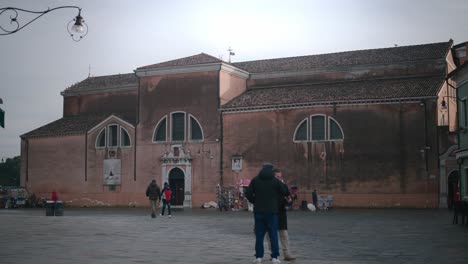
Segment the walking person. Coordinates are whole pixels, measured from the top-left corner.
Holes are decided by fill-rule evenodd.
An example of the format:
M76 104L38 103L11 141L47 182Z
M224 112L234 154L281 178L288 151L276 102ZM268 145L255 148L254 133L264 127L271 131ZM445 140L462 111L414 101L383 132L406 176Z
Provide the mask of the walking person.
M284 259L286 261L292 261L297 258L291 254L289 248L289 238L287 228L287 213L286 206L293 200L290 194L287 186L284 182L281 171L280 169L274 169L273 171L275 176L284 186L287 191L286 196L280 197L279 201L278 218L278 224L279 236L283 253Z
M273 263L280 263L279 259L278 230L278 219L279 199L283 197L287 194L287 190L281 182L274 176L272 164L264 164L259 173L251 182L246 191L246 196L249 201L254 204L255 236L256 234L255 251L255 258L254 263L261 263L264 255L264 251L263 242L267 228L270 234L270 241L272 249L271 256Z
M164 183L164 187L162 191L162 195L163 207L160 216L164 216L166 205L168 209L168 217L171 218L171 207L172 191L170 188L168 182Z
M316 213L319 209L318 204L318 199L317 192L314 188L314 191L312 193L312 200L314 205L316 209Z
M155 180L153 179L147 188L146 193L146 195L149 199L151 206L152 211L151 216L153 218L157 217L156 216L156 211L157 201L158 201L161 194L160 191L160 189Z

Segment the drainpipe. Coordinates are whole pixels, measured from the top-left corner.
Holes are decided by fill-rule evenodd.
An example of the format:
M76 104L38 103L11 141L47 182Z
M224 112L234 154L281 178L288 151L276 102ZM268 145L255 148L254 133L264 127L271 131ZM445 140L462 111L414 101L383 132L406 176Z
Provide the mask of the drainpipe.
M137 107L136 116L137 114L136 123L134 129L134 146L133 144L134 150L134 181L136 181L136 168L137 156L136 152L137 148L137 128L140 121L140 79L137 75L138 82L137 93ZM135 74L136 76L136 71Z
M88 148L87 150L88 138L88 130L86 130L85 133L85 183L87 180L87 156Z
M223 171L223 144L224 140L223 139L224 135L223 130L223 112L221 108L221 97L220 93L221 79L221 71L219 71L218 74L218 96L217 94L218 104L219 118L220 118L219 122L220 126L220 132L219 137L220 137L219 141L220 147L220 168L219 166L220 172L220 186L222 187L224 186Z

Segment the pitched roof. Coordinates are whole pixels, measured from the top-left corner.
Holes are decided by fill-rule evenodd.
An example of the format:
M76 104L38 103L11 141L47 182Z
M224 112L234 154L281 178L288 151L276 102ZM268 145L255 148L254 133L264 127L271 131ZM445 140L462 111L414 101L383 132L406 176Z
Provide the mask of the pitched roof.
M359 100L379 100L436 96L445 79L444 76L434 76L430 77L425 76L421 77L384 79L353 81L347 81L331 83L323 83L276 87L250 89L223 106L223 109L230 109L235 108L239 109L281 105L286 105L310 103L317 103Z
M102 76L93 77L89 77L86 79L71 86L63 91L63 94L81 92L93 91L106 90L116 88L129 87L133 87L137 88L138 84L138 79L134 73L128 73L126 74L122 74Z
M324 54L305 56L260 60L232 63L234 66L251 73L261 73L287 71L293 71L332 67L372 64L392 63L399 62L422 60L445 58L453 43L453 40L446 42L388 48L363 50L352 51Z
M36 137L54 136L63 135L70 135L83 134L103 121L111 115L114 115L134 125L136 123L134 115L127 113L121 113L119 114L104 114L86 115L72 116L64 117L43 126L22 135L21 134L21 138Z
M140 67L137 69L158 68L182 66L212 63L218 63L223 62L222 60L212 56L204 53L200 53L200 54L173 60L155 64Z

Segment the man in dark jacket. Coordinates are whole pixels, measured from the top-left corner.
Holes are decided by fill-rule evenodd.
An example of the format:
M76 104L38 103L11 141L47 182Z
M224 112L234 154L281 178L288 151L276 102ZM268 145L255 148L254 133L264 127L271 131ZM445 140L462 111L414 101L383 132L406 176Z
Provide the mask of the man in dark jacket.
M149 198L152 210L152 212L151 217L154 218L156 217L156 208L157 202L161 194L160 191L160 189L155 180L153 179L152 181L147 188L146 192L146 196Z
M246 191L246 196L249 201L254 204L254 210L255 228L256 240L255 247L256 255L255 263L261 263L264 253L263 241L267 228L271 235L270 237L270 241L272 248L271 258L273 263L279 263L278 256L279 256L278 233L278 211L280 198L286 196L287 190L284 185L274 176L272 164L264 164L259 174L251 182Z

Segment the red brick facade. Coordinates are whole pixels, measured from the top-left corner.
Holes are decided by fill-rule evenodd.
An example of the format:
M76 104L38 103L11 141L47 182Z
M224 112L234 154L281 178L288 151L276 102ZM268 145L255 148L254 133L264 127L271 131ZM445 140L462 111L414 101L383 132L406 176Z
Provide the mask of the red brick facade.
M299 199L310 201L313 188L323 195L334 195L335 206L376 207L437 207L439 203L439 130L442 98L448 93L444 78L451 59L447 54L452 42L389 49L362 51L229 64L204 54L138 68L134 74L93 77L64 90L64 118L22 135L22 160L21 183L37 195L47 197L54 188L69 205L103 205L146 206L148 202L144 194L147 185L154 178L160 186L168 180L177 194L177 205L199 208L204 202L215 200L216 185L232 186L240 180L254 178L263 162L270 162L282 168L286 181L299 187ZM115 164L121 178L118 184L106 184L108 161ZM294 140L301 122L307 122L307 140ZM232 170L233 159L241 159L241 170ZM323 131L323 139L313 140L317 131ZM195 138L196 127L200 127L202 139ZM325 120L323 128L317 129L321 124L315 120ZM182 139L174 140L173 136L182 135ZM368 58L379 54L383 57ZM447 123L455 117L447 117Z

